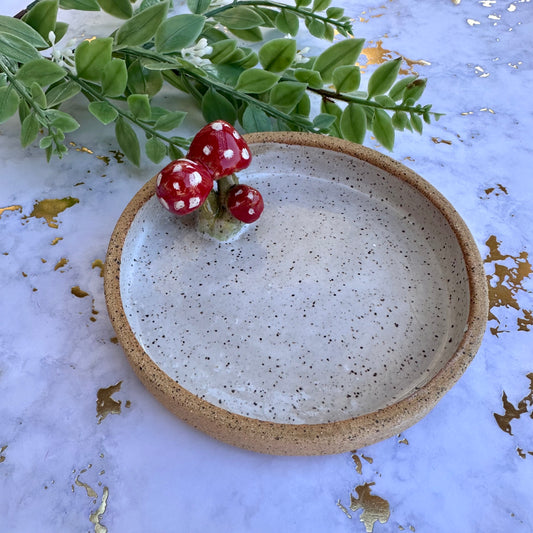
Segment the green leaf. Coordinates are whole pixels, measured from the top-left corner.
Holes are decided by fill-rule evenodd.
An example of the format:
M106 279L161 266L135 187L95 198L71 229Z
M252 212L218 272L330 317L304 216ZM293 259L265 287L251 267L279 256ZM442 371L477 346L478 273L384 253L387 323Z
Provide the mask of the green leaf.
M161 53L169 53L178 51L193 44L202 32L206 20L203 15L191 14L183 14L171 17L163 22L155 34L155 41L156 49Z
M299 28L299 19L297 15L291 11L286 9L282 9L277 15L274 22L277 29L284 34L289 35L296 36L298 32Z
M226 62L227 59L231 57L237 46L236 40L231 39L226 39L219 41L212 44L213 52L208 56L211 62L215 64L220 64Z
M326 10L330 5L332 0L314 0L313 4L312 9L313 12Z
M321 21L311 17L307 17L305 20L305 24L310 34L317 38L321 39L325 37L326 31L326 24Z
M220 13L213 18L221 24L231 29L247 29L254 28L263 24L263 17L250 7L244 6L237 6Z
M241 67L243 69L250 69L254 67L258 64L259 60L258 59L258 54L253 51L251 51L241 59L235 62L234 61L234 65Z
M121 117L118 118L115 124L115 134L118 143L121 149L126 156L134 165L139 166L141 154L139 141L134 129Z
M117 58L113 58L104 68L102 74L102 90L104 95L111 97L117 97L122 95L126 89L128 78L127 66L124 60Z
M184 157L183 153L179 147L173 144L169 145L168 153L171 160L176 160Z
M131 46L142 45L151 39L155 34L161 24L165 19L168 8L168 2L161 2L138 13L122 25L116 34L116 44L120 46Z
M422 134L423 130L423 123L421 118L417 115L413 113L411 113L410 119L410 123L412 127L417 133Z
M91 102L88 107L89 112L98 120L103 124L106 125L114 121L118 116L118 111L107 102L103 101L101 102Z
M308 84L309 87L316 89L321 89L323 86L323 81L320 75L317 71L313 70L300 68L295 70L294 73L295 78L300 82Z
M56 37L56 42L59 42L66 34L68 30L69 26L67 23L61 22L57 22L55 27L54 29L54 33Z
M32 113L26 117L22 123L21 130L21 144L24 148L28 146L35 141L38 135L40 127L40 123L34 113Z
M261 30L258 26L254 28L246 29L235 29L233 28L229 30L234 35L238 38L245 41L252 42L259 42L263 40L263 35Z
M390 151L393 149L395 137L395 131L393 126L391 117L387 113L387 112L381 109L376 109L372 126L372 130L378 142L384 147Z
M221 119L233 124L236 120L237 116L237 112L231 102L224 96L210 88L204 95L202 100L201 107L202 113L205 119L209 123Z
M402 131L407 128L410 128L409 118L406 112L400 111L396 111L392 117L392 124L395 129Z
M113 38L97 38L91 41L82 41L77 47L75 53L75 60L76 70L79 77L92 81L100 81L104 68L111 61Z
M269 41L262 46L258 54L259 60L264 69L271 72L281 72L287 69L292 63L296 55L296 41L292 39L281 38L279 39L274 39Z
M0 88L0 123L7 121L10 117L16 113L19 105L19 98L16 92L12 88L11 86L5 86Z
M309 6L312 2L312 0L296 0L295 3L297 7L304 7Z
M136 60L128 67L128 78L127 87L131 93L138 94L146 94L151 97L158 93L163 84L163 78L160 71L150 70L142 67L140 61Z
M128 106L130 110L134 117L140 120L150 120L151 116L151 111L149 97L145 94L134 94L127 97Z
M133 13L133 9L130 0L97 0L98 3L103 11L107 12L111 15L121 19L129 19Z
M33 6L27 14L23 18L24 22L34 28L44 39L48 41L48 36L49 32L54 30L56 26L58 7L58 0L41 0Z
M65 77L66 71L56 63L42 58L30 61L24 64L18 71L16 75L16 79L29 87L33 82L37 82L42 86L47 86Z
M299 115L303 116L308 117L311 111L311 101L309 96L306 91L304 93L294 109L292 111L292 115Z
M280 78L277 74L259 69L250 69L242 72L239 77L235 89L247 93L254 93L259 94L267 91L276 85Z
M47 101L46 96L42 88L37 82L32 82L30 89L34 103L43 108L47 108Z
M340 128L340 121L342 114L342 110L337 104L332 101L328 100L322 100L320 108L321 113L331 115L336 117L336 122L332 124L330 128L329 133L334 136L342 138L342 134Z
M41 149L46 149L52 146L52 136L46 136L40 139L39 146Z
M360 69L358 66L352 65L345 65L337 67L333 72L332 77L333 83L338 93L347 93L355 91L359 88L361 78Z
M415 102L421 97L426 87L427 79L417 79L407 85L404 92L403 96L403 100L407 100L409 99Z
M387 95L395 101L398 101L402 99L406 88L409 84L417 79L417 76L411 75L403 78L396 82Z
M337 67L345 65L354 65L361 52L364 45L364 39L347 39L334 44L328 48L318 56L314 64L313 68L320 73L325 83L331 83L334 71Z
M313 126L318 130L322 132L328 132L335 122L338 118L334 115L322 113L315 116L313 120Z
M375 96L374 100L382 106L385 107L395 107L396 105L395 101L387 95L383 94Z
M74 131L80 127L80 124L69 114L65 112L59 110L53 109L48 109L45 113L47 117L50 121L52 125L59 130L66 133Z
M64 81L56 85L51 86L46 93L47 105L50 107L54 107L68 100L73 97L81 91L80 86L73 81Z
M369 78L368 85L368 97L370 98L376 95L385 94L394 84L398 75L401 64L402 58L400 57L393 60L385 62L376 69Z
M208 8L211 2L211 0L187 0L187 5L191 13L198 14L204 13Z
M159 139L155 137L150 137L152 138L148 139L145 145L145 151L147 156L153 163L157 164L161 162L167 153L167 149L164 143Z
M41 56L38 52L35 47L28 43L18 36L5 33L0 33L0 53L6 56L16 62L21 63L26 63L26 62L41 58Z
M156 122L154 126L155 129L161 131L170 131L180 126L184 119L187 113L182 111L177 111L173 112L169 112L159 118Z
M59 6L63 9L71 9L87 11L100 11L100 8L96 0L59 0Z
M0 33L6 33L12 35L21 39L30 45L36 48L47 48L49 43L33 28L22 20L7 16L0 15Z
M362 106L354 103L349 103L342 113L340 121L340 130L344 138L353 142L360 144L362 144L366 135L367 125L367 121L366 114Z
M344 8L336 7L331 7L327 8L326 13L327 17L331 19L340 19L344 14Z
M304 95L308 85L301 83L288 81L286 82L280 82L273 87L270 94L270 104L286 113L288 113L294 109Z
M18 109L19 120L21 124L22 123L28 115L32 112L27 102L23 99L22 98L19 102Z
M264 131L270 131L272 127L271 120L263 110L254 105L248 105L243 114L241 123L245 130L250 133Z

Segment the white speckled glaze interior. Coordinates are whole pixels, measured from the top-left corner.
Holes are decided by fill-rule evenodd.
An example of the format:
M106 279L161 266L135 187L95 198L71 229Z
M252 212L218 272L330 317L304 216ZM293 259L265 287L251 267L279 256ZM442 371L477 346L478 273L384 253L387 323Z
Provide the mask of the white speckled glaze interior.
M123 244L120 272L120 292L124 312L135 337L147 355L179 385L209 403L235 414L263 421L288 424L321 424L350 419L385 408L421 388L445 366L460 345L469 317L470 297L467 269L460 244L446 217L427 197L409 183L369 163L343 153L310 146L266 143L253 145L254 162L239 178L262 191L266 206L262 217L234 242L220 243L195 231L193 218L178 218L166 212L152 196L137 211Z

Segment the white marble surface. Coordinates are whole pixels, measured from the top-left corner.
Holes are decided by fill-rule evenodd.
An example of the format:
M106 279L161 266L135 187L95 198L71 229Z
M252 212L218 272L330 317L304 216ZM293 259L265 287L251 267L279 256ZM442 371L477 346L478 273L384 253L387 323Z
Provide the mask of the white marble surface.
M424 99L447 115L420 135L400 135L393 156L425 177L453 203L468 224L480 248L492 286L492 317L481 349L462 379L425 419L401 435L356 452L326 457L277 457L255 454L222 444L194 430L167 412L139 383L114 337L105 309L100 267L113 226L130 198L157 169L145 160L139 169L118 162L111 132L96 125L71 134L70 155L47 165L38 147L19 148L19 125L14 119L0 126L0 275L0 531L12 533L65 531L154 532L301 532L365 532L361 509L345 515L336 502L348 507L351 495L369 488L391 512L385 523L375 522L374 532L533 532L533 365L531 357L531 280L533 174L531 89L532 85L533 5L530 1L433 1L383 0L344 4L356 20L356 35L368 39L370 62L398 54L417 62L405 65L431 80ZM32 211L38 201L73 197L80 201L59 214L51 225ZM97 393L119 383L111 397L120 403L120 413L97 417ZM0 13L12 15L25 5L20 0L3 0ZM507 413L511 433L504 431L495 416Z

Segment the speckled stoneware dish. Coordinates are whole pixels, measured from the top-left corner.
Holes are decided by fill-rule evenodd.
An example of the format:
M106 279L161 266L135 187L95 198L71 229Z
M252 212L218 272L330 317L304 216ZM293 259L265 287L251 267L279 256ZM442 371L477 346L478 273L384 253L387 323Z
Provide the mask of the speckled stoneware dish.
M266 205L262 218L232 242L220 243L194 230L194 217L177 218L162 208L154 195L154 178L138 192L121 216L110 241L105 270L106 299L113 326L135 372L157 399L186 422L220 440L255 451L277 454L325 454L352 450L397 434L422 418L462 375L481 343L488 311L485 275L477 247L467 227L451 205L430 184L404 166L375 151L334 138L302 133L262 133L247 136L254 158L250 168L240 173L240 180L261 189Z

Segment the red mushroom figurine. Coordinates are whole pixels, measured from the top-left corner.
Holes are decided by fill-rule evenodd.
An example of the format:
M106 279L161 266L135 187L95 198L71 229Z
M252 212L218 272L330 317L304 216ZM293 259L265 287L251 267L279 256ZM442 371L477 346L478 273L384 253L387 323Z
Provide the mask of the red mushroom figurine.
M228 209L233 216L240 221L249 224L254 222L261 216L264 207L264 203L260 192L256 189L250 186L244 184L240 184L232 187L228 192L226 201Z
M170 163L157 175L156 182L156 194L161 204L168 210L177 215L185 215L193 211L202 205L213 188L213 180L209 171L200 163L186 159L179 159Z
M210 170L214 181L244 169L248 167L252 158L250 150L244 139L232 125L222 120L217 120L203 127L196 135L191 143L187 157L195 161L199 161Z

